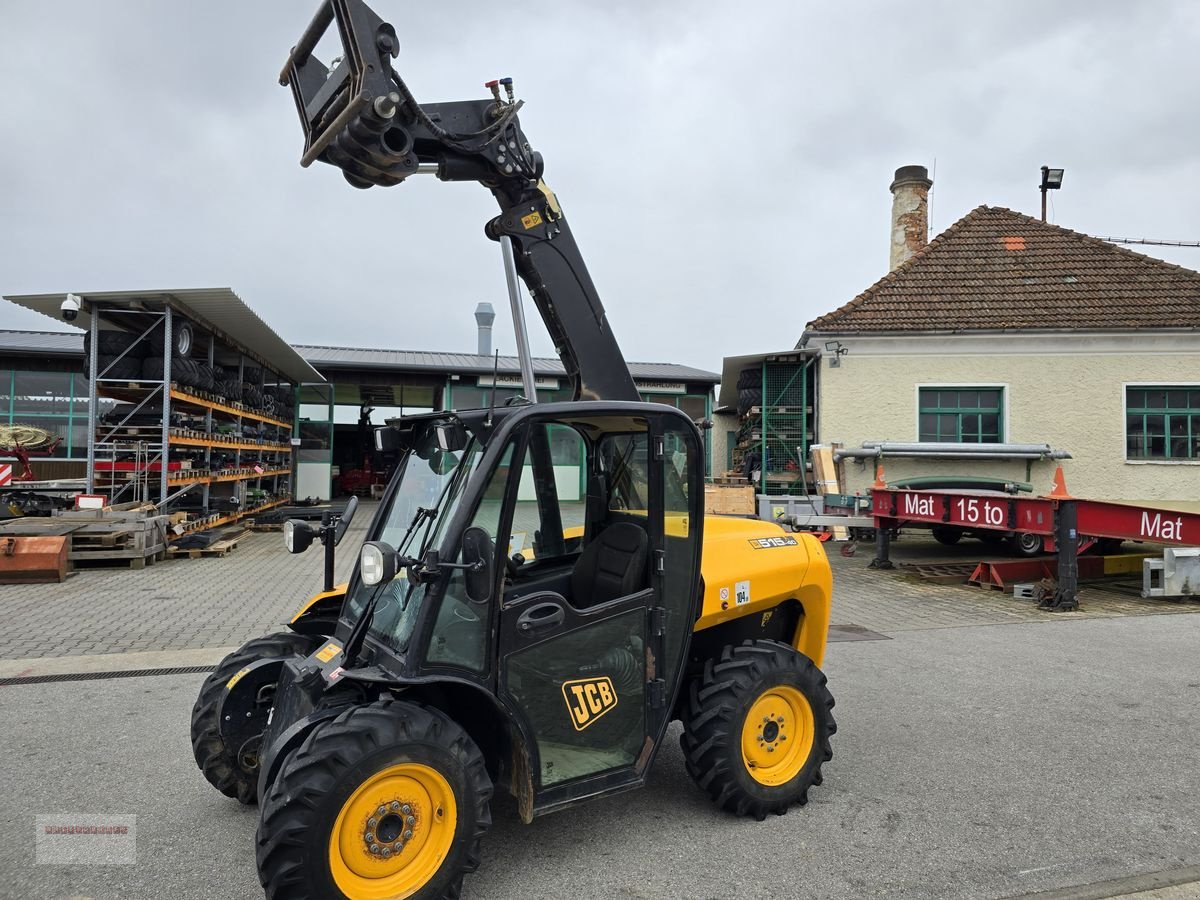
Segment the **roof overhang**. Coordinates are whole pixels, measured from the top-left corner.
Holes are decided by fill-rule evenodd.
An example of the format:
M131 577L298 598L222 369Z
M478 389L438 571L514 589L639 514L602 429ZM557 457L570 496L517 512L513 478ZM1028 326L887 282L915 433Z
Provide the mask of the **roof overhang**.
M785 350L727 357L723 361L720 386L717 402L717 408L737 408L737 381L742 370L751 366L758 366L765 362L798 363L821 355L817 348L792 348Z
M273 330L229 288L213 288L126 292L73 292L85 302L78 315L70 324L88 330L94 304L131 310L160 310L169 307L230 344L244 348L252 359L298 383L321 382L325 380L310 364ZM67 293L30 295L7 295L5 299L61 322L61 307Z

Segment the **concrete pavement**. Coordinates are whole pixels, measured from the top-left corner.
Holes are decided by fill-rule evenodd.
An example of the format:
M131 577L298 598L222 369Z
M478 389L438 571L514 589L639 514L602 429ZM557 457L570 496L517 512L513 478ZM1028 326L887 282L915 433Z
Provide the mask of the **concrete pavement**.
M1194 787L1200 756L1195 724L1200 712L1200 617L1186 615L1084 619L895 632L892 640L833 644L827 665L840 728L823 786L814 790L809 806L759 824L716 812L687 778L676 742L663 747L648 788L520 825L508 800L497 800L483 866L467 883L470 898L648 898L819 897L1002 898L1200 864L1200 805ZM187 739L187 714L203 675L189 675L0 687L0 728L7 750L0 757L0 782L9 787L0 803L0 898L251 898L258 895L252 852L255 812L217 795L194 768ZM54 813L137 814L137 866L33 866L33 816Z

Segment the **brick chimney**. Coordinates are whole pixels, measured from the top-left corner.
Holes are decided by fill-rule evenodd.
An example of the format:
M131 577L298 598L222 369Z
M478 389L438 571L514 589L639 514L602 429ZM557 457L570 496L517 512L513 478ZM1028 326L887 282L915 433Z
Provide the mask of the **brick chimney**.
M893 195L890 247L890 271L901 265L928 243L928 191L933 185L924 166L910 165L897 169L890 189Z

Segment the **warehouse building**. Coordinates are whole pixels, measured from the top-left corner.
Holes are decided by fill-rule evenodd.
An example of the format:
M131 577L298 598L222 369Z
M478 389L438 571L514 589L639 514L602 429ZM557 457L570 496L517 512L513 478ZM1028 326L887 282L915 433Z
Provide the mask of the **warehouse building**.
M294 345L292 349L326 381L302 384L296 394L295 417L297 444L294 496L326 498L337 494L343 473L361 470L366 459L366 422L377 425L394 416L432 409L468 408L503 402L522 393L519 363L515 356L492 357L490 342L491 312L486 303L476 312L480 338L474 354L304 345ZM84 344L82 332L0 330L0 424L31 424L63 438L50 457L32 459L38 478L83 477L88 441L88 382L84 375ZM711 418L716 373L670 363L634 363L628 364L643 399L677 406L695 420ZM533 359L539 401L568 399L570 387L559 359ZM101 415L108 400L98 400Z

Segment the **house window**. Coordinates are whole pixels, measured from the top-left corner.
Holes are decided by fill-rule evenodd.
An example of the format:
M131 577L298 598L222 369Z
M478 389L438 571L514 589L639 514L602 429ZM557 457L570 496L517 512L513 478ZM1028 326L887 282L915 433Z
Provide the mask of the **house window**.
M1003 392L1002 388L946 387L920 387L919 392L919 440L923 442L1001 443L1003 431L1002 422Z
M1141 386L1126 388L1126 430L1127 460L1165 459L1194 460L1200 459L1200 387Z

